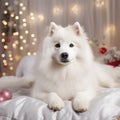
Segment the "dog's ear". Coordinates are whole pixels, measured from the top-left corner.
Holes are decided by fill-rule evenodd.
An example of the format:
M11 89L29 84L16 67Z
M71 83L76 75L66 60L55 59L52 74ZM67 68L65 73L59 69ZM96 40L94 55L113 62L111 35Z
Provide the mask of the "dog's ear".
M81 32L81 27L79 23L80 22L75 22L72 26L73 29L77 36L78 35L79 36L80 35L82 31Z
M57 25L53 22L50 23L49 31L49 35L52 36L57 28Z

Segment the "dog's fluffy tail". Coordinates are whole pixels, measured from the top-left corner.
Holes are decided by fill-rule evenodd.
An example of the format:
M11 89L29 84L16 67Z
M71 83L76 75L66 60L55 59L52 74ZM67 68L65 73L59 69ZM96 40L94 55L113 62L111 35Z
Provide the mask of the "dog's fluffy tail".
M31 87L33 83L33 79L29 77L22 77L10 76L6 76L1 78L0 79L0 89L7 88L21 88L22 87L27 88Z

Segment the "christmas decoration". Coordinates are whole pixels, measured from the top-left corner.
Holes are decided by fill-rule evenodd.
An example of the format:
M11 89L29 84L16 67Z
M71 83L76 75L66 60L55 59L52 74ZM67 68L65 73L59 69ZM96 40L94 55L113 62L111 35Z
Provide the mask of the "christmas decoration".
M102 53L103 54L107 52L107 49L104 47L103 47L99 49L100 53Z
M15 12L13 7L9 7L11 6L9 4L5 4L4 9L4 11L2 15L2 21L1 19L2 23L1 29L2 31L2 35L3 35L5 39L4 44L5 45L8 43L6 42L10 42L9 37L13 36L13 32L14 34L17 30L17 28L15 16ZM9 9L10 8L12 9Z
M5 1L3 3L2 1L1 7L2 5L1 10L1 20L0 18L1 22L0 24L1 28L1 41L0 45L2 48L0 52L1 54L2 52L2 58L1 58L3 62L1 62L2 66L1 64L1 69L6 70L10 67L11 67L9 63L10 62L11 62L9 58L9 53L8 53L10 45L13 41L14 39L13 40L14 33L16 33L19 29L18 24L17 26L18 22L15 18L16 16L16 14L18 14L15 10L14 4L10 4L9 2ZM5 75L5 72L2 73Z
M10 91L6 89L2 89L0 92L0 102L6 101L7 100L12 99L12 95L11 91Z
M36 52L32 50L29 46L29 44L36 47L37 38L34 32L33 34L29 29L30 24L34 24L33 23L37 18L39 22L43 22L45 18L44 16L45 15L41 13L39 14L35 14L35 13L31 11L27 11L27 7L25 3L18 0L8 1L6 1L2 0L0 7L1 13L0 25L1 27L0 35L1 39L0 44L1 49L0 54L0 66L1 68L0 73L0 77L3 76L10 75L15 73L15 69L21 57L22 57L26 55L36 55ZM15 64L12 63L15 62ZM32 51L33 53L30 52Z
M111 65L113 65L111 66L116 67L120 65L120 60L118 61L113 62L109 62L106 64Z
M111 65L115 67L120 65L120 50L116 50L118 49L115 47L110 48L109 51L108 49L104 55L103 53L103 56L98 59L106 64Z

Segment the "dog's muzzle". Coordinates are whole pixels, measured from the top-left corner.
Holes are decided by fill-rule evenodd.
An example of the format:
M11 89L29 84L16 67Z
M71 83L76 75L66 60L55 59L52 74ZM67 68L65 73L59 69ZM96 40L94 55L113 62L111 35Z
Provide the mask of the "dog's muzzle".
M68 53L64 52L60 54L60 56L61 62L65 63L69 62L68 57L69 57Z

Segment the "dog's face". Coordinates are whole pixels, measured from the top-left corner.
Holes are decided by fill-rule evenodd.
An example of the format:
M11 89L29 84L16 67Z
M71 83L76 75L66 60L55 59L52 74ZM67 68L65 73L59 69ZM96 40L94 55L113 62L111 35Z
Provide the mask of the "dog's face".
M76 59L77 53L77 49L76 44L72 41L65 41L64 39L60 39L62 40L56 41L54 43L54 50L55 50L53 55L53 59L59 63L62 64L66 65L67 64L70 62L71 62Z
M44 46L46 46L49 54L52 59L53 60L58 63L64 65L66 65L77 59L81 57L82 58L84 55L85 46L86 46L84 42L85 42L87 38L82 28L78 22L77 22L71 26L66 27L64 28L55 24L56 23L51 23L48 36L47 35L46 42L43 44L47 44ZM85 41L83 40L84 38L85 40ZM81 53L81 56L80 55Z

